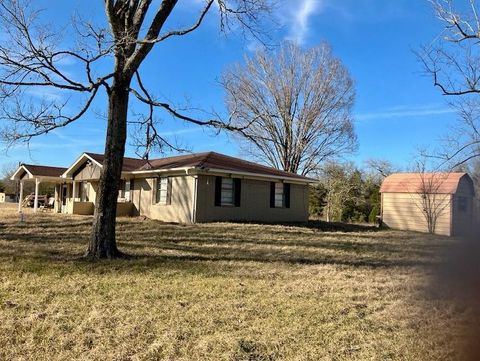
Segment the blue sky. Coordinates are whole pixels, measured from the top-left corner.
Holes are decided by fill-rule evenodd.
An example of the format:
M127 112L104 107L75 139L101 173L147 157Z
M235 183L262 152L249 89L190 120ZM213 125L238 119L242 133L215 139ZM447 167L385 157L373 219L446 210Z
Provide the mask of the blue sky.
M441 33L441 25L435 18L430 4L425 0L283 0L274 16L279 27L270 34L275 43L290 38L305 47L315 46L324 40L330 43L336 56L341 58L350 71L356 83L357 95L354 116L359 143L359 151L348 158L359 164L372 157L389 159L400 167L408 167L418 148L428 146L433 147L455 121L455 114L449 109L439 91L433 87L431 79L422 73L422 67L413 52L423 44L427 44ZM255 43L238 35L234 30L226 36L219 31L218 17L212 13L200 29L187 37L171 39L155 48L141 68L145 83L154 93L179 104L223 112L223 92L217 81L224 69L232 63L239 62L255 48ZM106 101L103 95L96 101L92 110L85 117L69 127L32 140L29 148L23 145L14 147L0 156L0 163L21 162L67 166L84 151L103 152L106 121L101 115L106 109ZM235 156L240 155L237 144L229 136L186 124L165 117L162 128L164 136L174 139L196 151L214 150ZM32 3L42 5L49 20L57 22L76 11L99 22L103 21L102 1L82 1L40 0ZM200 8L203 0L183 0L169 26L188 24ZM78 71L74 62L63 67L74 74ZM63 96L51 90L43 95L54 98ZM133 148L127 147L127 156L135 156Z

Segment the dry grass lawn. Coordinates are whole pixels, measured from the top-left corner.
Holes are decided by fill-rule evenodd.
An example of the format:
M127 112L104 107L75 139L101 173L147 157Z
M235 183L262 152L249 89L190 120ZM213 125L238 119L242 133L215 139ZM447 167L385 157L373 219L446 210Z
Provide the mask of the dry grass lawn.
M118 233L120 249L136 257L128 260L89 263L79 258L86 247L91 217L44 214L26 214L26 222L20 223L14 207L3 206L0 210L0 360L251 360L455 360L457 348L463 336L462 320L471 320L470 309L457 307L448 296L430 291L429 280L435 266L454 241L411 233L355 228L337 232L311 227L235 224L172 225L136 218L119 218Z

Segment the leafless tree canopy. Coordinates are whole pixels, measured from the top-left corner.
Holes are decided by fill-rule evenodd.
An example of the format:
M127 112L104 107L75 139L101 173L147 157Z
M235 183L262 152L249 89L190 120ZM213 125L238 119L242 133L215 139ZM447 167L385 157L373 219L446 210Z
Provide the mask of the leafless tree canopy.
M222 83L226 91L226 101L234 126L246 129L239 138L245 150L258 159L280 169L305 175L315 172L323 161L353 151L356 146L356 138L352 121L352 108L355 96L354 82L340 60L334 57L329 46L325 43L315 48L304 50L292 43L285 42L277 52L258 51L254 56L246 59L246 64L233 67L225 72Z
M450 98L450 105L457 108L459 112L459 119L458 126L451 130L449 135L445 137L445 146L443 151L439 151L435 156L449 163L453 167L469 160L480 156L480 112L480 26L479 9L475 0L431 0L436 16L444 24L444 30L430 45L423 48L419 56L428 74L432 76L434 84L442 93Z
M34 137L68 125L85 115L99 92L110 93L113 80L120 70L130 81L129 90L135 99L146 106L146 111L138 115L136 120L130 120L131 124L136 124L144 135L142 146L147 154L155 144L160 147L170 146L174 148L155 126L155 109L173 117L191 123L238 131L230 123L228 117L222 119L215 114L207 119L199 119L189 116L176 107L153 96L154 91L148 90L142 83L139 67L155 45L169 39L186 35L194 31L201 25L208 13L218 11L221 30L229 28L235 23L243 25L243 30L255 36L261 36L261 16L270 10L267 0L205 0L196 20L182 28L171 29L168 21L177 5L178 0L162 0L158 9L153 9L152 0L104 0L107 18L104 24L96 24L77 15L58 27L44 21L48 10L36 10L29 0L5 0L0 3L0 29L3 34L0 38L0 117L2 121L1 134L3 140L9 144L19 141L28 141ZM58 97L44 97L40 101L32 93L41 94L46 87L60 92ZM73 75L62 67L66 63L75 63L77 72ZM145 24L145 18L153 18L150 24ZM72 109L72 104L80 104L76 109Z
M221 30L236 24L245 31L257 36L266 12L270 9L268 0L204 0L196 19L182 27L172 28L171 21L179 0L104 0L106 18L100 25L78 17L61 25L59 19L51 19L51 24L42 22L49 16L34 9L35 3L27 0L1 0L0 5L0 113L3 139L8 143L29 139L75 122L86 114L99 94L103 92L108 97L107 112L107 131L104 162L97 192L94 221L87 256L95 258L113 258L121 255L116 246L115 230L117 197L127 136L127 123L131 98L146 107L145 115L139 117L137 124L146 134L144 145L147 154L153 144L168 144L155 125L154 111L159 110L179 120L200 125L243 132L242 128L231 125L229 119L212 118L198 119L163 99L158 99L142 82L140 67L154 47L163 42L184 36L196 30L203 22L207 14L216 11L219 16ZM27 95L38 88L42 91L54 89L64 94L58 100L45 98L39 102ZM66 62L74 62L77 70L82 69L82 74L70 74L61 66Z
M450 195L443 194L439 194L439 189L446 180L447 176L445 173L426 173L419 173L420 181L420 186L414 194L417 196L416 201L416 205L421 211L427 224L428 233L434 234L436 229L438 220L446 211L450 204Z

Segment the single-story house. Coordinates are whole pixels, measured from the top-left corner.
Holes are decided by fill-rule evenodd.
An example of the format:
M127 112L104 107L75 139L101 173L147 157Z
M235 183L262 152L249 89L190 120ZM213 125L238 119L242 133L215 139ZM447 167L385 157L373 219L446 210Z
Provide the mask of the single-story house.
M140 215L167 222L189 223L219 221L301 222L308 221L308 196L309 184L315 181L306 177L236 158L213 152L205 152L150 160L124 158L118 201L117 215ZM94 205L104 157L100 154L83 153L69 168L60 168L43 166L21 165L11 178L22 183L26 181L35 181L37 192L40 182L51 182L55 184L55 211L64 213L90 215L94 213Z
M478 221L478 217L475 213L475 193L473 181L467 173L397 173L386 177L380 189L381 197L381 212L382 222L389 227L396 229L429 232L429 224L433 224L433 232L440 235L455 236L464 235L474 227Z

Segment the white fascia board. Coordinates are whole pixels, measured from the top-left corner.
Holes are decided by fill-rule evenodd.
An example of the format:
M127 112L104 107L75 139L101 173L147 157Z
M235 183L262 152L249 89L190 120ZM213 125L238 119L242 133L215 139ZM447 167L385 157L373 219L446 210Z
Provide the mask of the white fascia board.
M20 171L24 171L28 174L28 178L33 178L33 174L29 171L28 170L24 165L21 165L10 178L10 180L19 180L18 175L18 174Z
M163 173L180 172L184 172L188 173L189 170L196 169L195 167L182 167L178 168L159 169L149 170L141 170L137 171L125 172L126 174L139 175L151 175Z
M212 173L241 176L251 178L258 178L267 179L282 180L287 181L293 183L302 184L306 184L314 183L318 182L314 180L310 180L304 179L306 180L291 177L279 176L257 173L234 171L219 169L210 168L204 170L206 174Z
M85 160L85 158L95 163L99 166L102 167L102 164L101 164L97 161L84 152L61 176L59 177L64 178L71 178L69 175L69 173L73 171L81 162Z

